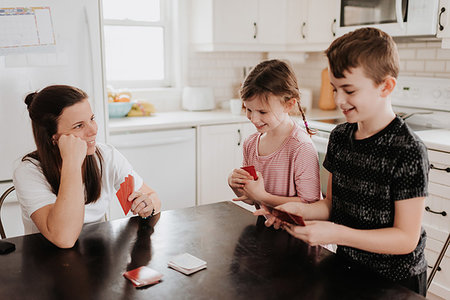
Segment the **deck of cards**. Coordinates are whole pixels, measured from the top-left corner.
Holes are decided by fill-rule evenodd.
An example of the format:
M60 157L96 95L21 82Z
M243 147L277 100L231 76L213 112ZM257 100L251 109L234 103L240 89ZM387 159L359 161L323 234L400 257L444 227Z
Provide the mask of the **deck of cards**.
M119 190L115 193L120 203L125 215L127 215L130 209L131 209L132 203L131 201L128 201L128 197L134 192L134 178L132 175L128 175L125 179L120 185L120 186Z
M189 275L196 272L206 268L208 264L204 261L192 255L187 253L183 253L174 257L168 262L168 266L184 274Z
M123 276L130 280L135 287L141 287L143 286L155 284L159 282L163 276L161 273L148 267L144 266L123 273Z

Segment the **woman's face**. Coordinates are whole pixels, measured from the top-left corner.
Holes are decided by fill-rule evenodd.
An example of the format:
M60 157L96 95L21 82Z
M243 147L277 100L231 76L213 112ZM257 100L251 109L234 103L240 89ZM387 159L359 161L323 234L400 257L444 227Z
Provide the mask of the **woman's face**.
M95 152L95 147L96 143L95 141L98 128L97 124L94 118L94 115L91 109L88 99L87 98L71 106L64 108L58 120L57 134L53 136L56 140L62 135L67 134L65 135L71 134L87 142L87 155L93 155Z

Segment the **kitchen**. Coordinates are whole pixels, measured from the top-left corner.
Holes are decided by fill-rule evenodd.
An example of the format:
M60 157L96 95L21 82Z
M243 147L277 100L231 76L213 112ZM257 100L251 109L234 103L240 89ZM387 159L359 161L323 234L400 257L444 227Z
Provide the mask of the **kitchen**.
M327 67L323 51L333 38L338 1L327 1L330 6L326 13L322 11L323 5L312 1L285 1L257 6L263 1L253 1L244 9L239 1L227 1L226 6L215 0L213 7L207 5L211 1L175 1L171 4L179 16L173 23L172 49L174 49L171 88L139 88L112 84L116 88L128 88L132 93L132 99L150 102L156 111L153 116L117 119L110 118L104 114L104 140L116 145L126 156L128 141L123 147L119 144L126 138L155 141L156 145L142 145L156 150L143 150L137 157L133 149L129 149L129 159L146 173L149 182L159 182L152 187L161 192L162 198L173 199L177 193L185 195L184 202L168 203L164 210L227 200L233 196L226 183L226 176L232 168L241 165L242 139L254 130L244 115L232 115L227 106L229 99L236 98L239 85L248 69L264 59L277 57L290 60L298 76L301 89L310 89L312 93L312 108L307 114L310 119L340 117L340 112L333 110L323 111L319 109L322 70ZM401 76L450 78L450 50L445 48L448 42L445 29L437 34L443 38L423 39L399 39L398 46L401 60L400 64ZM220 31L213 34L223 34L224 42L220 43L200 30L212 22L223 22L238 11L241 15L250 12L260 18L269 16L275 20L268 27L273 29L279 26L299 29L280 34L283 30L277 30L268 44L263 35L258 41L243 41L237 29L228 34ZM183 87L209 87L213 89L215 111L189 112L182 109ZM171 181L151 170L168 170L158 172L173 178L169 171L182 167L187 173L180 177L187 179L182 190L175 191L166 185ZM437 230L436 237L431 255L437 256L444 240L442 230ZM2 56L3 67L20 68L20 53L13 63L11 57ZM436 229L449 228L448 216L436 215L438 219ZM449 286L435 285L436 295L446 298L449 294ZM279 5L284 5L289 17L273 15ZM449 204L439 197L439 207L431 210L440 211ZM184 146L182 152L172 152L171 143ZM96 113L107 111L106 101L96 107ZM111 218L123 217L117 207L112 209ZM8 236L15 236L15 223L10 230L7 226L11 222L6 221ZM250 28L251 34L255 30L263 34L265 26ZM2 7L13 7L12 2L2 1ZM300 25L294 27L284 23L293 20ZM447 22L447 15L442 13L440 23ZM2 210L4 215L10 205L7 201ZM30 6L41 6L39 1L32 1ZM2 191L9 186L11 182L3 182ZM152 158L144 155L151 151L156 154ZM448 167L448 160L436 162ZM439 187L448 185L448 180L444 179ZM441 1L439 9L447 5L447 1ZM296 11L304 19L299 22ZM20 221L20 212L13 218ZM105 65L102 70L108 69L108 60ZM448 270L443 277L449 279ZM2 112L6 111L2 100ZM105 85L103 95L107 94ZM214 15L218 10L222 14ZM302 40L295 40L299 35ZM107 70L106 79L109 84Z

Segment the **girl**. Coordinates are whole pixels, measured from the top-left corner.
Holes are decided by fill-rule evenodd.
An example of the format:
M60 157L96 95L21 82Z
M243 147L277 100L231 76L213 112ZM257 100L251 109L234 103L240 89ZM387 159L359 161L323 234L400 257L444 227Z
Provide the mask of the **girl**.
M241 169L234 169L228 179L228 183L238 197L234 201L243 201L248 204L261 203L272 207L281 204L292 201L313 202L319 200L320 196L319 168L317 152L309 136L314 133L308 127L304 113L300 105L300 96L295 74L287 64L278 60L269 60L258 64L249 74L245 80L241 89L240 94L246 108L247 118L256 126L257 132L246 139L243 145L243 166L254 165L258 175L258 180L253 180L249 173ZM298 104L306 129L304 130L289 116L289 112Z
M37 150L26 155L14 173L13 180L21 207L25 233L41 232L49 241L62 248L72 248L82 229L84 223L95 222L103 220L111 199L115 198L115 191L127 175L132 174L139 190L133 192L128 199L133 202L131 208L132 212L144 218L160 212L160 201L156 193L144 183L142 179L132 168L126 159L112 146L96 143L97 125L89 103L87 94L78 88L62 85L54 85L45 88L39 92L29 94L25 100L31 120Z

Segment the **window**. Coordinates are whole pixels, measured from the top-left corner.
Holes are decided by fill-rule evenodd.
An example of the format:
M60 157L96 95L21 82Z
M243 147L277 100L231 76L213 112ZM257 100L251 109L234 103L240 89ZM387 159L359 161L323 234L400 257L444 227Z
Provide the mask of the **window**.
M104 35L106 74L107 82L116 88L137 88L168 87L172 85L171 63L172 59L170 43L171 26L170 19L170 1L152 0L130 0L126 1L116 0L103 0Z

